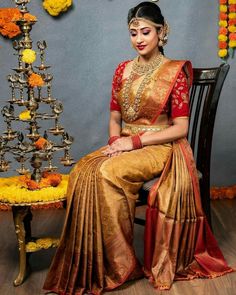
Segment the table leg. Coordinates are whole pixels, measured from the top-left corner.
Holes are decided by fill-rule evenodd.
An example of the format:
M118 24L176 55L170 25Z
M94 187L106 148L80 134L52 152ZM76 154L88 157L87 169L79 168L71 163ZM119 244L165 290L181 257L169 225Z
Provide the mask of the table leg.
M22 284L26 276L27 261L26 244L26 237L31 234L30 231L30 223L32 214L31 214L30 210L30 206L13 206L12 209L15 228L15 230L17 237L19 249L19 272L17 278L13 281L14 286L18 286Z

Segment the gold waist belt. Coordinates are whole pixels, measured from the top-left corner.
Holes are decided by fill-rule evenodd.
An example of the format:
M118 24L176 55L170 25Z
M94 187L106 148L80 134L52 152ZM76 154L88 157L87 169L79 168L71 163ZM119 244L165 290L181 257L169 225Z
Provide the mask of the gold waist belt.
M143 125L129 124L125 124L125 125L122 129L122 133L129 133L136 134L141 132L152 131L160 131L169 127L169 125Z

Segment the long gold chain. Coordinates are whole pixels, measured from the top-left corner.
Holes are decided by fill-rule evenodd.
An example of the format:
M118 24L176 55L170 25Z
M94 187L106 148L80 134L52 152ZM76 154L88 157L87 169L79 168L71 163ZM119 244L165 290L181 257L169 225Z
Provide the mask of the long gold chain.
M160 54L154 59L154 61L145 65L142 65L138 64L138 59L136 58L133 63L132 67L131 72L127 80L125 81L121 96L122 96L122 104L124 111L124 115L129 121L133 121L137 119L140 107L141 99L143 92L145 88L149 83L151 79L151 76L154 71L161 66L163 60L163 56L164 55ZM133 80L135 74L141 75L146 74L143 79L139 86L136 94L134 100L133 105L131 105L129 97L130 97L130 92Z

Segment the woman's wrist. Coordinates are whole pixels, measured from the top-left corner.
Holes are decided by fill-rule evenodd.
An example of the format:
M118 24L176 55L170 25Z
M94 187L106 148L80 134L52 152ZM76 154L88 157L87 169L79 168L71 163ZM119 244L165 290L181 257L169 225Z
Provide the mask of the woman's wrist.
M143 147L142 140L141 142L141 137L138 135L133 135L132 137L131 135L132 146L133 144L133 149L139 149Z
M111 136L108 141L108 145L110 145L116 141L116 140L120 138L120 136Z

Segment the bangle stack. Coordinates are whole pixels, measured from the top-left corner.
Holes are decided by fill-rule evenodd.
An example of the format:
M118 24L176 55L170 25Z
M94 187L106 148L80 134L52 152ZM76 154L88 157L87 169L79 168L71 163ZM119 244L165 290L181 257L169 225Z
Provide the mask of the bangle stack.
M110 145L116 141L116 140L120 138L120 136L113 136L111 137L110 137L108 141L108 145Z
M132 142L133 146L133 149L139 149L143 147L141 139L139 135L134 135L132 136L131 137Z

